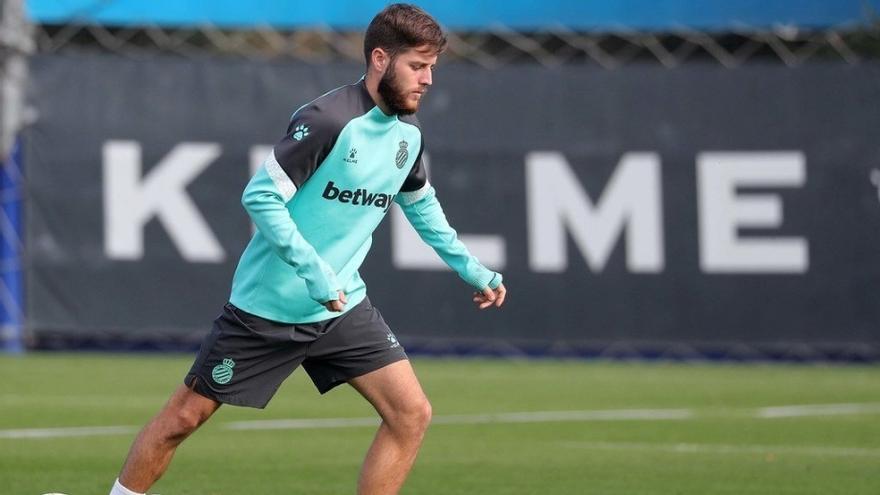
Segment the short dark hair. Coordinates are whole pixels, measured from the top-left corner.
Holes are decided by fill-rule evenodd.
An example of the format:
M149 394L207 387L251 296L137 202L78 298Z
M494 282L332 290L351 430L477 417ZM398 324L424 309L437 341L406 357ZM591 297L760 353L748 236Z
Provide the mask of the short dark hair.
M389 53L392 58L401 52L411 48L427 45L439 54L445 50L447 42L446 35L435 19L419 7L408 4L396 3L388 6L375 16L366 30L364 41L365 62L369 65L372 51L376 48L381 48Z

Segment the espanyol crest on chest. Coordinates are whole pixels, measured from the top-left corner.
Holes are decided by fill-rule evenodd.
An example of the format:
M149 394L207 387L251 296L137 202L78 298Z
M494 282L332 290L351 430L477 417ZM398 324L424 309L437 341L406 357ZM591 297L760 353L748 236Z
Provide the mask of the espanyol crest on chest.
M408 158L408 144L405 140L401 140L399 144L400 147L396 155L395 159L395 163L398 169L402 169Z

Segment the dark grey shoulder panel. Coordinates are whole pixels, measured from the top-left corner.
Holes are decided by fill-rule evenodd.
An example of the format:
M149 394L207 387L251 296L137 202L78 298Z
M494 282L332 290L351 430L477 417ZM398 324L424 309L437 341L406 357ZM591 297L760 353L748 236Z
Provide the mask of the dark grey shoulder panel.
M399 120L406 123L413 125L417 127L421 130L421 126L419 121L415 114L405 115L399 116Z
M413 166L403 184L401 188L401 192L412 192L420 189L427 183L427 170L423 163L423 154L425 147L425 139L419 122L416 116L413 114L398 117L401 121L415 126L420 130L421 140L419 151Z
M338 88L301 107L292 115L286 134L274 147L275 158L298 189L317 169L334 147L340 132L349 121L366 113L373 107L373 103L361 80L359 83Z
M363 79L354 84L345 86L330 92L315 100L306 106L313 106L339 125L341 129L351 120L369 112L375 105L366 88Z

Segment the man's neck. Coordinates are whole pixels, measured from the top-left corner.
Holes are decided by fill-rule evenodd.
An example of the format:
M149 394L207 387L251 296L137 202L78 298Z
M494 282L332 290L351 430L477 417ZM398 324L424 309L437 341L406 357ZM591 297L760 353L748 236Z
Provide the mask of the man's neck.
M364 78L365 82L365 86L374 103L380 108L385 115L390 116L393 114L381 97L378 90L379 81L381 77L380 75L373 73L367 73Z

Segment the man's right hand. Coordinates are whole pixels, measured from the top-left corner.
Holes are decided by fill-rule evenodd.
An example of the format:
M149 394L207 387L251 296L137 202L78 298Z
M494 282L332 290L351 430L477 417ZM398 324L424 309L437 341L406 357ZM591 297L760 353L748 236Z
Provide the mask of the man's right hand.
M323 304L328 311L335 312L341 312L344 308L347 303L347 300L344 293L342 291L338 291L339 299L335 300L328 301Z

